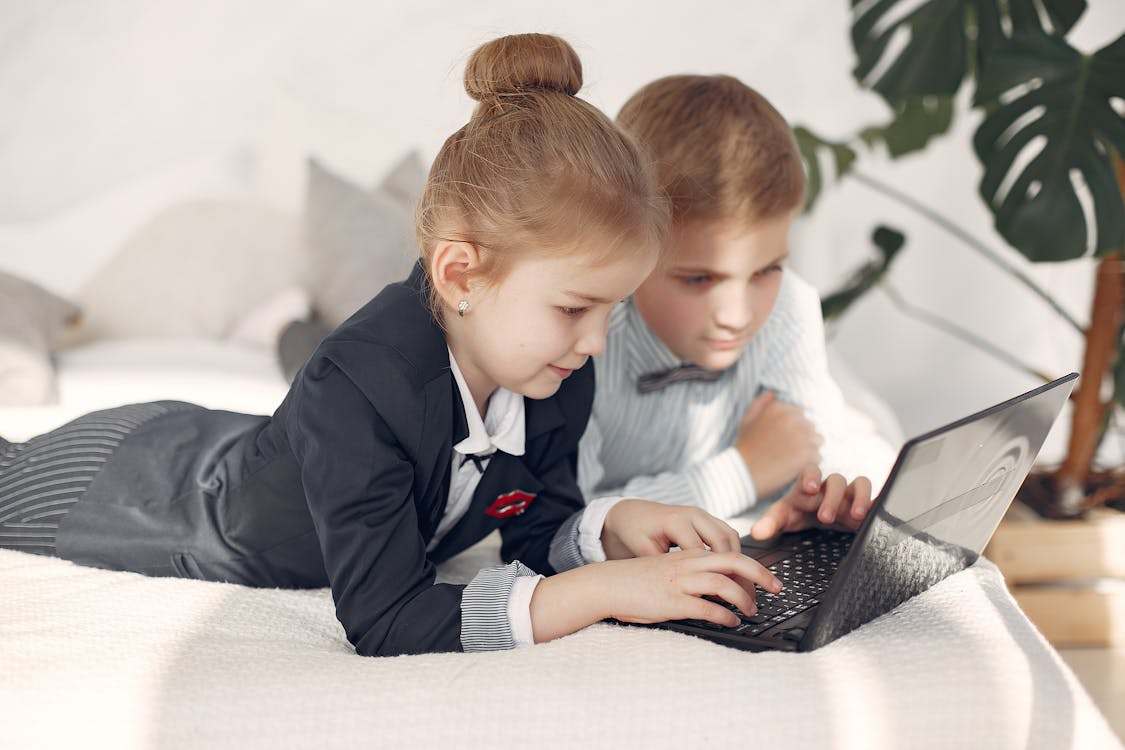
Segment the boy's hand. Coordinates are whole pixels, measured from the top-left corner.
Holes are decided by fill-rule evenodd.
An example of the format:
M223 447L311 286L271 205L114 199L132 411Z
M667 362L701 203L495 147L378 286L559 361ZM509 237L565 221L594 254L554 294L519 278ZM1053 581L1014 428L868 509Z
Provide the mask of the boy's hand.
M801 408L775 399L775 392L767 390L758 395L749 406L741 422L735 445L749 470L759 497L771 495L789 483L803 467L820 462L819 448L823 440Z
M726 523L697 507L668 505L639 499L626 499L615 504L605 518L601 539L608 560L664 554L674 545L683 550L702 550L709 548L716 552L738 551L740 546L738 533Z
M764 514L751 528L750 534L754 539L764 540L783 532L799 531L818 524L849 530L857 529L870 509L872 503L870 479L860 476L848 485L842 475L834 473L822 482L820 469L814 465L806 466L797 481L786 495L771 505Z

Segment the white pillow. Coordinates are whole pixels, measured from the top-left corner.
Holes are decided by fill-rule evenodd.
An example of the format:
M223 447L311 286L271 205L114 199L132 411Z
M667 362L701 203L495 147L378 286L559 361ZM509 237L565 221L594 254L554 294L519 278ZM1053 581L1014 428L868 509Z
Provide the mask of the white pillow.
M273 350L278 344L282 333L291 322L307 320L311 314L311 302L308 292L303 288L295 285L281 290L268 298L249 311L244 318L235 322L225 337L231 342L261 349Z
M200 201L177 204L160 213L129 239L117 254L78 292L77 299L84 312L83 323L67 341L72 344L96 338L116 338L138 336L196 336L220 338L228 334L259 304L296 283L300 272L300 232L298 220L286 212L246 202Z

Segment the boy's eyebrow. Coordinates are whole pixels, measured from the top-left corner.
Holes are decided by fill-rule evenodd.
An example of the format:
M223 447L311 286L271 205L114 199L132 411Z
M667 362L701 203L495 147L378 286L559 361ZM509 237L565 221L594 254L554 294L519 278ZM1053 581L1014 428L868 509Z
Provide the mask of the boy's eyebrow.
M729 274L710 268L701 266L697 267L693 266L674 266L671 270L677 273L695 275L706 275L724 278Z
M713 276L721 279L730 276L727 273L703 266L680 266L676 265L670 270L676 273ZM789 256L789 251L786 250L774 259L761 266L760 270L783 263Z
M595 296L589 295L582 293L568 290L563 293L593 304L608 304L610 300Z
M784 262L789 256L789 252L785 251L773 260L763 266L762 268L767 268L771 266L780 264Z

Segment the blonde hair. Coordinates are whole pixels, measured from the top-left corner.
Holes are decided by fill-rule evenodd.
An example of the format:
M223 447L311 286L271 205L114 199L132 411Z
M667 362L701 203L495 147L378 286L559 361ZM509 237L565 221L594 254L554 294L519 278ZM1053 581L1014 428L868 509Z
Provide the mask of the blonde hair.
M771 219L799 208L804 203L805 177L799 151L790 127L773 106L757 92L732 76L676 75L658 79L643 87L626 102L616 121L649 149L655 160L661 186L671 201L673 221L727 219L750 223Z
M416 237L428 272L434 247L442 239L470 241L483 252L474 277L488 284L499 283L517 258L534 253L589 251L592 237L598 246L595 262L632 252L663 251L668 233L669 211L647 154L633 139L596 108L575 96L582 86L581 62L569 44L554 35L523 34L498 38L479 47L468 60L464 78L465 90L478 104L469 122L446 140L433 163L416 215ZM441 306L435 294L432 304L440 319Z

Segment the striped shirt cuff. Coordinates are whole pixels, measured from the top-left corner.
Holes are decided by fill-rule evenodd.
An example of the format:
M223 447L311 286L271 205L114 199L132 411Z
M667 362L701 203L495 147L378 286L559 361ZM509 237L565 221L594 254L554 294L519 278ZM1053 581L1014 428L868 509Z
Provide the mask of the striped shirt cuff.
M606 496L591 501L584 510L575 513L562 524L552 540L549 551L548 559L552 567L559 572L606 560L606 556L601 543L601 535L606 516L611 508L626 497L620 496Z
M578 528L578 544L580 553L585 563L591 563L605 561L606 557L601 541L601 536L607 514L616 504L626 498L619 496L608 496L595 499L589 503L584 512Z
M578 511L573 514L559 527L550 544L548 554L548 561L553 569L557 572L561 572L579 567L585 564L579 546L579 526L585 511Z
M531 600L542 575L517 576L513 582L507 610L513 638L516 647L535 645L534 634L530 611Z
M517 560L507 565L491 567L480 571L463 591L461 602L461 631L460 638L463 650L469 652L510 649L518 646L509 615L509 605L516 578L538 575ZM527 630L530 630L530 615L528 610Z
M687 475L694 489L694 496L700 499L701 507L716 517L727 518L743 513L756 504L758 497L749 469L736 448L731 447L698 464Z

